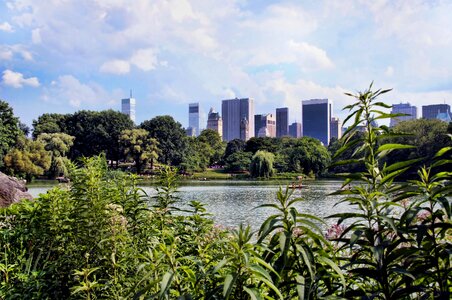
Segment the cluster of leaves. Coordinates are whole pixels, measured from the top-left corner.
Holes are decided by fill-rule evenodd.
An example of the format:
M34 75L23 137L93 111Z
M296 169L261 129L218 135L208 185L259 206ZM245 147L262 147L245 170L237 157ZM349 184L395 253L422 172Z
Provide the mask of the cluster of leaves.
M259 137L254 137L245 142L240 140L232 140L227 144L224 156L225 166L227 170L236 172L239 171L250 170L250 166L252 158L258 151L263 151L274 154L274 165L275 171L282 172L295 172L316 175L320 175L325 171L331 160L330 155L326 148L316 139L309 137L297 138L285 137L281 138Z
M345 179L344 188L334 193L345 196L343 201L353 207L353 211L330 216L338 219L338 224L345 224L344 230L337 236L341 266L348 276L348 286L345 297L362 297L370 299L402 299L421 298L450 299L452 286L451 255L452 251L451 236L452 227L450 198L452 189L451 185L452 173L440 169L452 163L451 156L452 149L449 136L449 146L443 148L436 153L431 165L417 168L422 158L409 156L389 163L388 156L392 151L404 151L416 148L411 145L396 143L387 143L387 141L408 138L407 134L391 130L385 126L375 126L375 121L396 116L380 111L389 106L376 100L378 96L390 90L372 91L372 85L368 90L353 96L357 101L346 107L352 111L348 118L354 120L342 139L342 147L337 150L336 157L353 148L353 152L349 159L337 162L336 166L349 164L360 165L363 171L341 174ZM393 181L411 169L416 169L418 176L416 180L400 183ZM365 133L357 135L356 126L365 126Z

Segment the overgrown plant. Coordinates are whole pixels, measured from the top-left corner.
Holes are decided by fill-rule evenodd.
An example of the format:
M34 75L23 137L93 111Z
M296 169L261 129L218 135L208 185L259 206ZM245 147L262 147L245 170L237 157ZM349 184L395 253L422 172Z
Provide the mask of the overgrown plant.
M372 85L366 90L355 95L349 94L357 101L345 108L352 111L345 121L354 120L345 133L342 142L342 147L336 152L335 157L358 144L362 145L355 149L350 159L336 162L335 166L346 164L360 164L364 166L364 171L355 173L341 174L345 179L342 189L333 194L345 196L343 201L353 207L354 212L337 214L330 217L338 219L338 224L345 223L346 228L338 240L342 244L343 262L342 267L350 277L346 297L364 297L369 298L396 299L414 297L421 295L425 296L429 285L425 280L420 280L424 275L433 280L432 272L437 272L439 268L429 265L420 274L416 266L423 256L422 244L423 240L435 249L438 242L445 248L443 252L452 251L450 243L441 239L451 227L450 218L450 209L445 213L440 213L442 225L430 227L432 234L423 234L425 225L415 224L421 210L418 205L432 200L428 193L428 172L420 170L421 180L410 184L395 183L394 180L422 158L399 161L390 165L382 164L382 160L393 151L414 147L401 144L382 144L381 141L401 134L394 134L386 125L377 126L376 121L398 116L381 111L391 107L377 100L378 97L391 90L382 90L372 91ZM448 206L443 204L450 202L446 197L451 190L437 188L435 197L442 200L443 208ZM447 178L451 174L437 174L434 178L439 186L448 185ZM409 210L404 208L400 201L421 194L426 198L418 197L410 198ZM438 215L438 206L434 204L429 207L433 215ZM365 133L356 139L358 125L364 128ZM446 293L443 287L438 294L442 298ZM443 280L450 283L450 277L446 276ZM450 262L448 257L442 264ZM414 189L423 192L413 192ZM357 182L351 186L351 182Z

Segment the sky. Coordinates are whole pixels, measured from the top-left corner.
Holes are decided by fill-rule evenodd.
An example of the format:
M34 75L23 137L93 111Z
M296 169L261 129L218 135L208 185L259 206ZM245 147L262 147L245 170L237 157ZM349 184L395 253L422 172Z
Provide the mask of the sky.
M382 100L388 103L410 102L421 110L422 105L452 102L452 0L324 0L283 1L245 0L45 0L0 0L0 99L7 101L21 121L29 125L43 113L72 113L79 110L121 109L121 98L128 97L131 89L137 102L137 123L162 115L171 115L184 126L188 126L188 103L198 102L205 115L212 106L221 113L221 99L252 97L255 103L255 113L275 113L276 107L289 107L289 122L301 121L301 99L328 98L334 102L334 115L342 119L347 115L341 108L353 101L343 93L365 90L373 80L375 88L393 88Z

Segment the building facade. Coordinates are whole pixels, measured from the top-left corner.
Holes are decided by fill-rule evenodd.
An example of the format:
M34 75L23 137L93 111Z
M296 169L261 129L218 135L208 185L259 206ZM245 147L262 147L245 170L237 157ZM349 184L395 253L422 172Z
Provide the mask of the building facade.
M290 125L289 126L289 136L296 138L298 138L302 137L302 124L297 122L295 122Z
M303 136L307 136L315 138L321 141L325 146L329 144L330 138L330 123L332 115L332 102L328 99L313 99L309 100L302 100L302 128Z
M255 137L276 137L276 119L274 115L272 114L262 114L258 115L255 115L254 118L255 133L254 134Z
M136 119L136 112L135 110L136 102L135 98L129 97L131 98L126 98L121 100L121 112L124 114L128 115L131 120L135 123Z
M407 102L407 103L394 104L392 107L391 114L396 114L400 113L402 114L406 114L406 116L400 116L392 118L391 117L390 123L390 127L392 127L396 125L400 122L415 119L417 118L417 108L416 106L412 106L411 104Z
M289 123L288 125L289 115L289 110L286 106L285 108L276 108L276 137L279 137L288 136L288 129Z
M239 99L234 99L222 100L223 135L223 141L229 141L234 139L238 139L247 140L254 136L254 100L249 98L245 98Z
M330 129L330 139L334 137L334 138L339 139L342 137L342 122L339 118L333 117L331 118Z
M211 108L208 114L207 127L205 128L213 130L217 132L221 138L223 134L223 124L222 119L219 113L217 112L215 112L214 108Z
M200 132L200 116L199 103L190 103L189 106L189 128L191 128L191 135L194 136L199 136Z
M451 112L450 105L446 104L437 104L433 105L430 105L422 106L422 118L427 119L437 119L439 114L440 118L442 116L447 116L452 117Z

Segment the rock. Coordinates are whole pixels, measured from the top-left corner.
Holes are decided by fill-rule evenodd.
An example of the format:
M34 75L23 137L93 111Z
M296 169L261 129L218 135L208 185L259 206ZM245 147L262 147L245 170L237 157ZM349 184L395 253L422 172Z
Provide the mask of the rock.
M25 182L13 177L8 176L0 172L0 207L5 207L10 205L10 204L18 202L23 199L27 199L31 200L34 198L27 192L27 188Z

